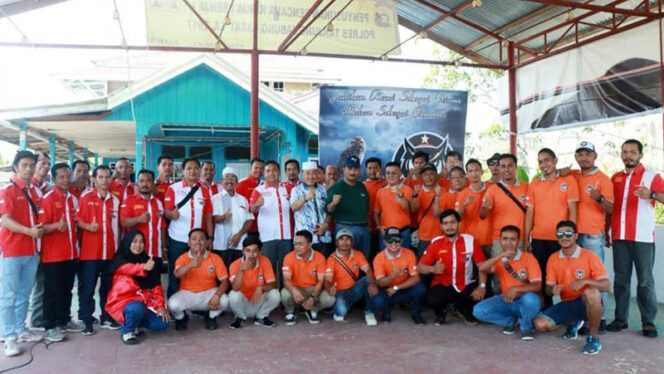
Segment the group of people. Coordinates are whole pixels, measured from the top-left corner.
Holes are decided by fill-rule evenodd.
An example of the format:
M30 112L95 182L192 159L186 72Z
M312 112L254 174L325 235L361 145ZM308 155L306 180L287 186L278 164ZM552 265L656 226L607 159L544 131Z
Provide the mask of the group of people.
M445 154L443 171L429 163L428 153L416 152L407 176L399 163L347 157L343 169L290 159L284 165L284 181L279 162L252 159L249 176L241 181L234 167L223 168L221 182L214 182L215 164L191 158L182 162L183 180L172 181L173 159L165 154L157 160L158 173L141 169L132 183L130 161L119 158L114 171L104 164L94 168L90 184L90 165L81 159L71 166L56 162L49 170L49 157L19 150L12 164L16 175L0 191L0 250L2 254L0 313L5 355L19 355L19 342L64 340L66 331L94 335L94 324L121 331L122 342L134 345L145 330L164 330L173 322L177 331L186 330L191 313L203 317L206 329L217 329L217 317L229 308L234 316L230 329L241 329L251 317L255 325L274 327L269 314L282 304L285 325L294 325L300 311L311 324L320 323L319 311L331 308L334 321L343 322L354 304L362 307L367 326L390 322L394 305L406 306L415 324L426 324L421 311L427 306L433 310L435 326L445 325L448 313L454 313L470 326L481 321L501 326L504 334L514 334L518 325L523 341L566 325L565 339L576 339L586 326L589 334L582 352L595 355L601 350L600 333L627 329L631 273L635 266L638 280L637 295L645 337L658 336L654 321L657 308L653 274L654 256L655 202L664 202L664 181L659 173L642 166L643 145L633 138L622 143L621 157L625 168L610 179L595 166L597 154L592 143L583 141L574 152L579 169L558 168L555 152L545 147L537 153L540 175L530 183L517 179L517 158L511 154L496 154L486 161L492 177L483 182L483 163L473 158L464 163L462 155L453 151ZM606 324L607 293L612 287L603 262L606 247L613 246L615 319ZM79 305L78 320L71 319L72 288L77 277ZM25 327L29 306L32 327L44 326L45 336ZM100 319L96 320L94 298L98 283ZM162 272L168 272L166 293L162 287ZM360 182L363 165L367 178Z

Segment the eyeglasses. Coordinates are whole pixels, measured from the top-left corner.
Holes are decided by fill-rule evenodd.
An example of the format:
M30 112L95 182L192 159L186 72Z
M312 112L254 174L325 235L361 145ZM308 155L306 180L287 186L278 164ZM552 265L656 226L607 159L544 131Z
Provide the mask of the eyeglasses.
M499 164L499 162L497 161L491 161L487 162L487 165L490 166L498 166Z
M401 243L401 238L395 237L391 237L393 238L389 238L385 239L386 243L390 244Z
M574 236L575 232L573 231L566 231L564 232L557 232L556 235L557 238L560 239L564 237L566 238L570 238Z

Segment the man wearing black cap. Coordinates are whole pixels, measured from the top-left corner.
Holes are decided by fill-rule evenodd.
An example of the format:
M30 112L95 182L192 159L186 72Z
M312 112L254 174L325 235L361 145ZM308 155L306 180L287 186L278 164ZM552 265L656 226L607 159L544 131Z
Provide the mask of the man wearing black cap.
M493 184L498 183L501 179L500 161L501 155L500 153L494 153L487 161L487 165L491 173L491 178L486 182Z
M369 194L364 184L359 182L358 178L360 174L360 161L358 157L354 156L348 156L345 161L345 165L343 169L343 179L338 182L328 190L326 202L328 212L334 217L335 223L335 232L345 228L352 232L356 249L360 250L368 259L370 256L369 215Z

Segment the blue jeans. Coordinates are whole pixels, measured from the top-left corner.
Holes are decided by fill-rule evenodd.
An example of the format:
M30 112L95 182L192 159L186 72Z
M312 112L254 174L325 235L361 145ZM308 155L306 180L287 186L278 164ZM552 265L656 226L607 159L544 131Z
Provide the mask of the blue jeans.
M378 312L381 311L385 316L385 314L389 315L392 307L396 304L403 304L411 306L411 316L418 316L421 314L422 306L424 302L426 294L426 288L422 283L418 283L414 286L404 290L400 290L391 296L388 295L384 288L379 288L379 291L377 295L369 299L369 305L374 312Z
M124 325L121 329L122 334L133 332L139 327L144 327L152 331L161 331L166 329L169 327L169 323L165 322L162 318L153 312L147 309L146 305L139 301L134 301L124 306L123 313L125 321Z
M111 318L105 310L106 299L112 282L111 264L112 260L86 260L80 261L78 285L79 309L79 319L86 323L92 322L93 314L95 310L94 299L94 295L97 283L97 279L101 278L99 290L99 304L101 311L100 322L111 320Z
M0 300L0 315L2 330L5 338L16 338L25 331L25 322L28 311L28 303L30 294L35 281L36 274L39 263L39 255L33 255L31 256L7 257L2 256L1 262L1 278L2 282Z
M502 295L497 295L482 301L474 306L473 314L478 320L498 325L503 327L511 325L518 317L520 320L520 327L521 331L533 330L533 320L539 313L541 306L541 301L540 296L532 292L528 292L514 299L512 303L506 303L503 299Z
M370 234L368 225L350 225L342 223L337 222L335 225L335 232L339 232L343 228L347 229L351 231L353 235L353 247L356 249L361 251L367 259L370 259L371 252L370 241Z
M187 252L189 249L188 243L177 241L169 238L168 259L168 282L167 295L169 298L175 293L179 290L179 280L174 275L174 271L175 263L178 257Z
M596 254L601 260L604 265L605 259L605 237L603 233L601 233L597 235L579 234L578 240L578 244L582 247L590 250ZM606 320L607 314L607 310L609 299L607 292L601 292L602 304L603 305L601 319Z
M402 242L402 247L405 248L411 249L411 229L408 227L401 230L400 234ZM386 249L385 248L384 235L380 235L379 240L379 246L380 250Z
M585 304L582 296L576 297L576 299L564 302L560 302L544 310L541 314L541 316L545 317L551 321L553 326L565 324L566 325L572 325L582 320L588 320Z
M345 290L337 291L336 295L335 303L333 307L334 314L338 316L346 316L352 304L358 302L360 299L365 298L365 313L370 313L371 309L368 301L369 299L368 289L369 281L367 277L365 276L356 281L354 285L350 288Z

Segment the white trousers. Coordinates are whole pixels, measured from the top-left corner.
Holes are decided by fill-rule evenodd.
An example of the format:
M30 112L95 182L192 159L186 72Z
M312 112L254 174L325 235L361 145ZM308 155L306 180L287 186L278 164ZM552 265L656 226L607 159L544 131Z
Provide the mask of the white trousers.
M168 300L168 308L176 319L183 319L185 310L196 311L209 311L209 317L214 318L221 314L223 311L228 310L229 300L227 295L223 294L220 299L220 308L216 310L210 310L208 304L210 300L218 289L216 287L205 291L195 293L190 291L184 290L179 291L172 295Z

